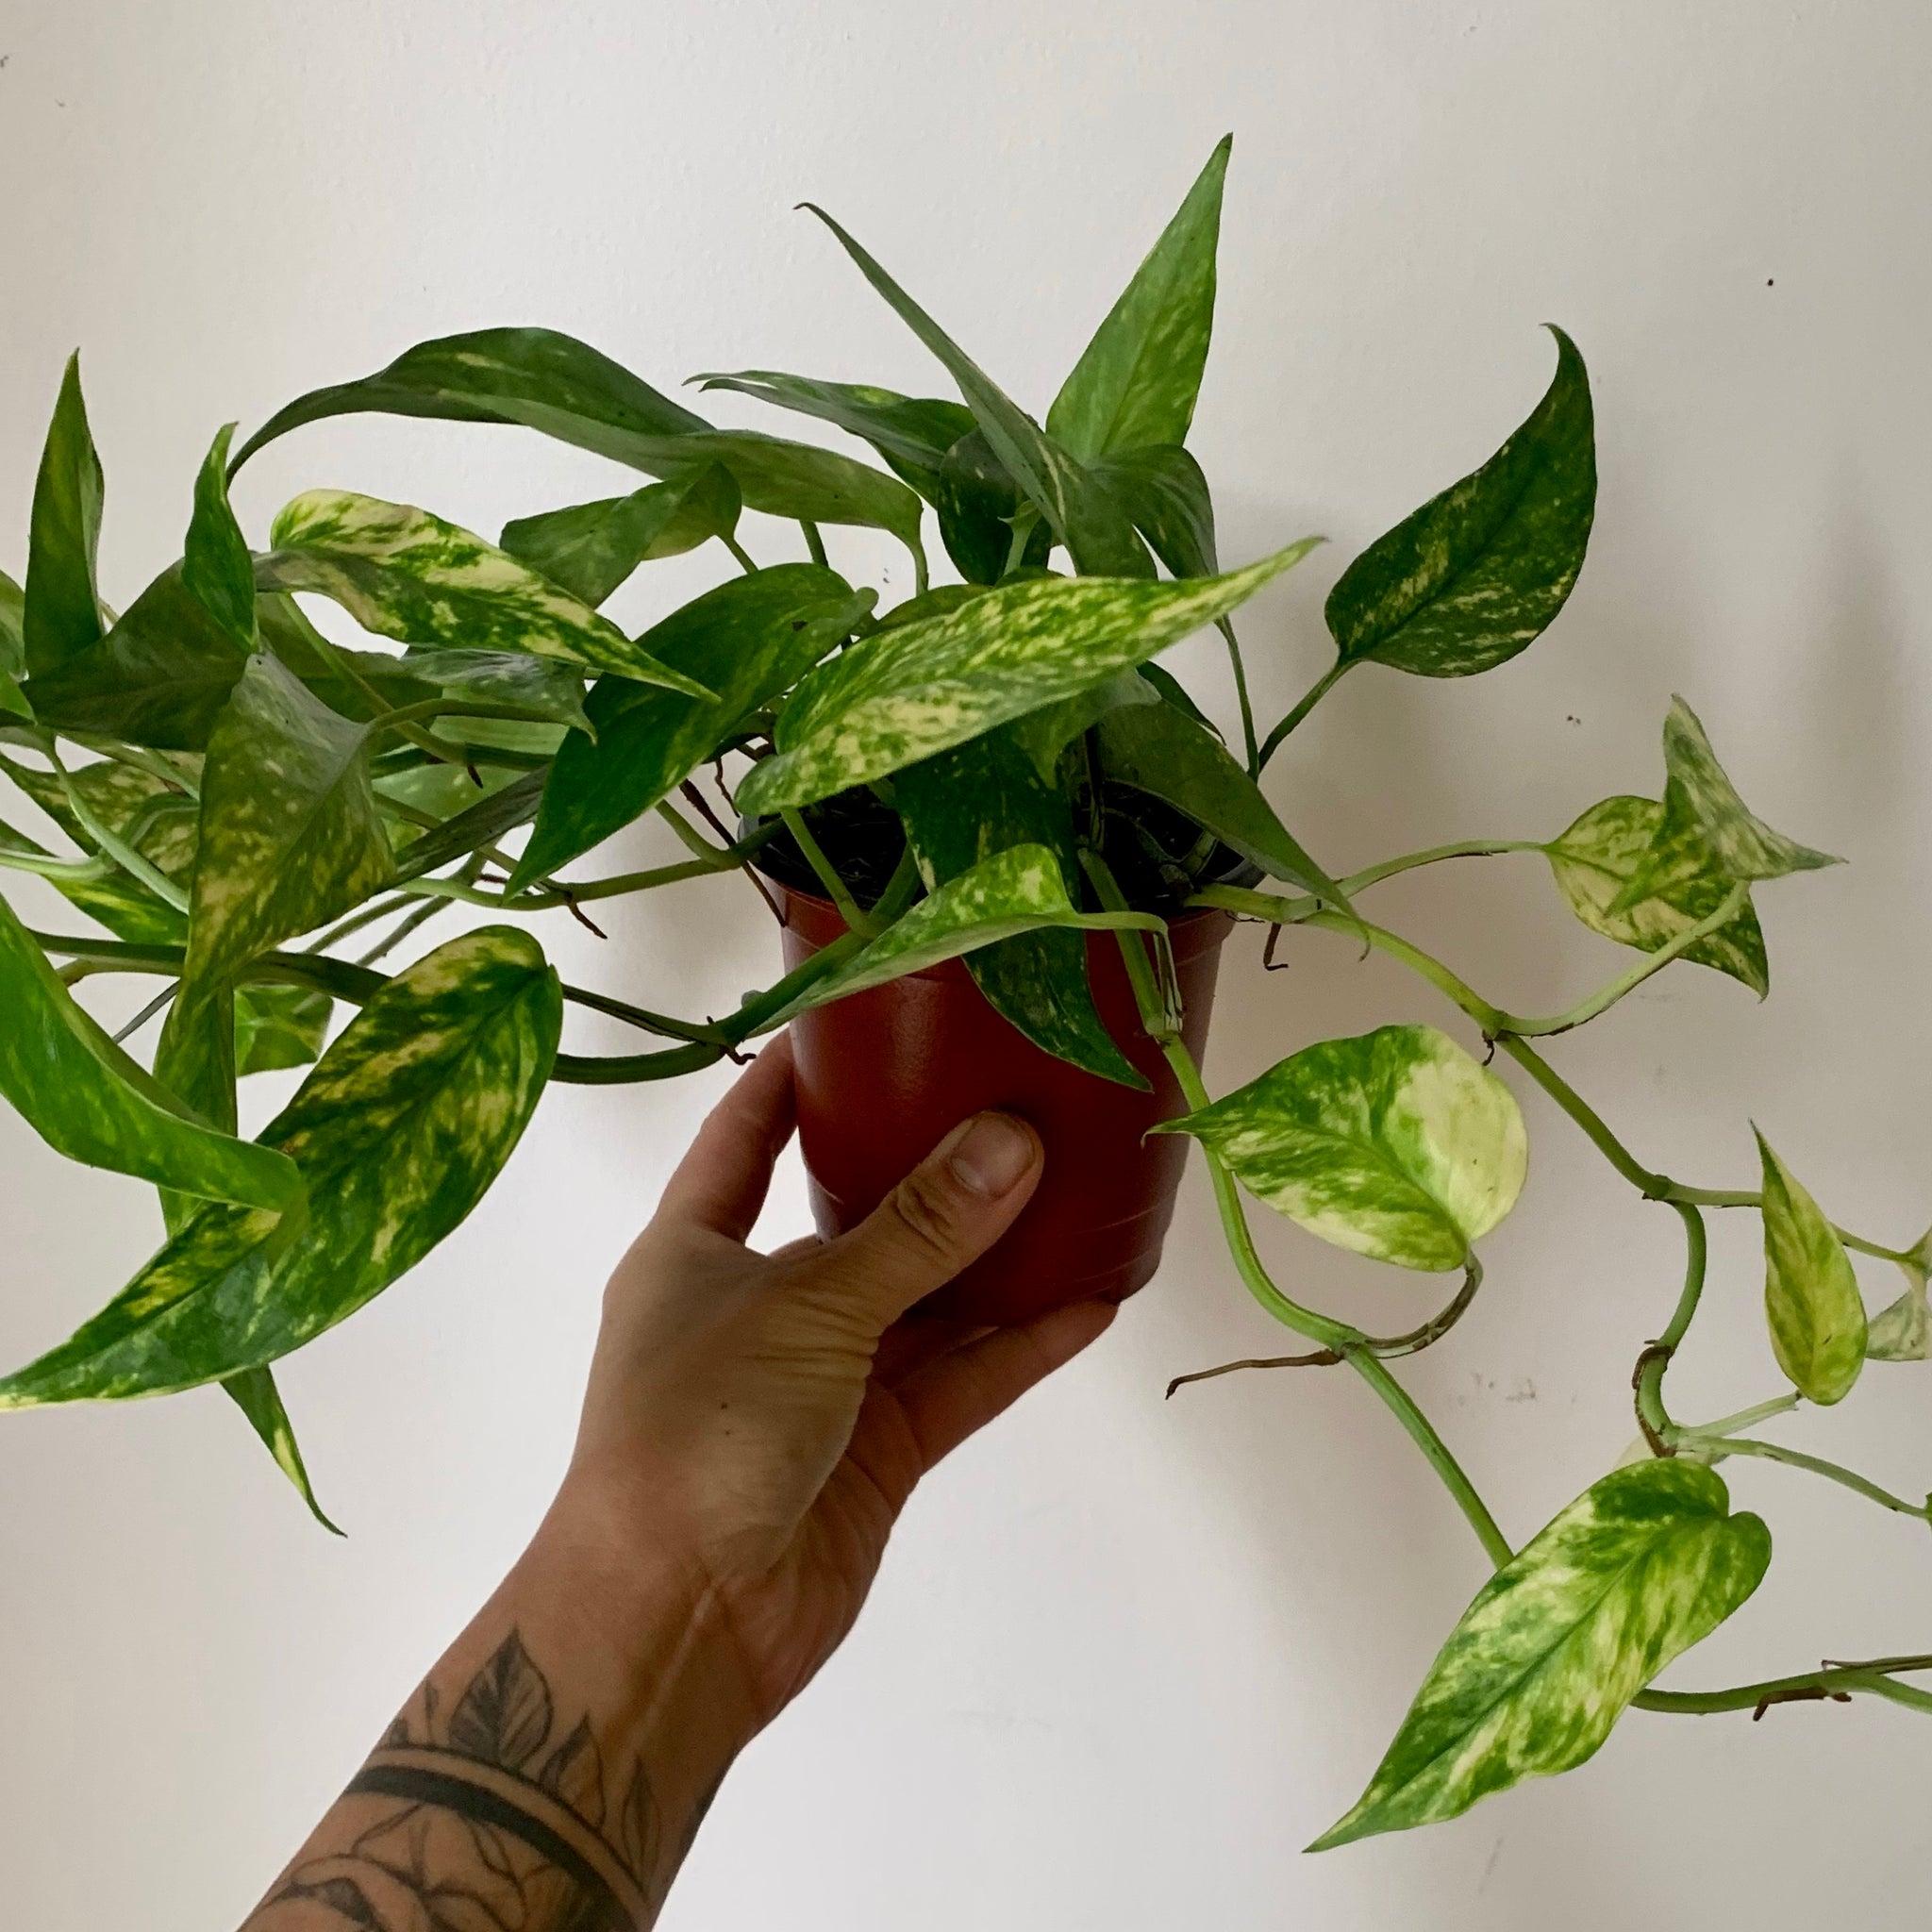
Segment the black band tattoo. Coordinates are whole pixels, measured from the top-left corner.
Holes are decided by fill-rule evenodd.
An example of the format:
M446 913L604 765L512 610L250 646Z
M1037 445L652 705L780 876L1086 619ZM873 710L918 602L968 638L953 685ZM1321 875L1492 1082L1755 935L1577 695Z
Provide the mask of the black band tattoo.
M381 1801L385 1808L342 1849L302 1859L248 1923L244 1932L644 1932L659 1904L660 1822L650 1786L639 1762L608 1774L587 1719L561 1732L549 1684L513 1630L442 1719L434 1682L426 1685L347 1788L347 1796Z

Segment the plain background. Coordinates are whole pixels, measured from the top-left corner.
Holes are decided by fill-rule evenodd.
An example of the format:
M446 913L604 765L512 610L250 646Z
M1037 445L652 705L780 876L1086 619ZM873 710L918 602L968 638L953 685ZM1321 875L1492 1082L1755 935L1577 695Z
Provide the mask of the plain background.
M667 387L695 370L765 365L944 394L943 380L793 202L828 204L1020 398L1042 406L1221 133L1233 128L1217 344L1195 430L1232 560L1319 528L1333 543L1257 602L1244 625L1263 710L1276 715L1324 662L1321 595L1360 544L1489 452L1542 391L1559 321L1590 359L1603 482L1591 559L1556 628L1507 670L1457 684L1364 670L1323 707L1270 776L1290 824L1337 872L1450 836L1551 836L1601 795L1659 788L1658 729L1673 689L1695 705L1747 796L1777 826L1856 863L1762 891L1775 996L1681 967L1554 1054L1645 1158L1708 1185L1753 1185L1752 1117L1840 1219L1901 1242L1932 1217L1925 1112L1932 399L1926 377L1929 20L1920 6L1324 0L628 5L12 5L0 10L0 510L18 572L38 445L65 355L78 342L108 484L103 590L119 606L178 550L193 468L212 431L453 328L539 321L585 336ZM1195 1172L1160 1275L1097 1351L947 1466L914 1504L854 1641L729 1780L665 1916L673 1932L1155 1928L1919 1925L1932 1729L1884 1705L1788 1707L1751 1722L1632 1716L1591 1766L1429 1831L1306 1859L1298 1850L1354 1798L1483 1566L1466 1528L1384 1413L1347 1377L1247 1375L1159 1399L1172 1374L1280 1345L1223 1259ZM219 1395L0 1422L0 1883L10 1925L193 1932L236 1921L529 1530L565 1456L601 1283L721 1079L656 1090L556 1090L489 1203L413 1278L285 1366L286 1392L342 1542L319 1533ZM1616 1460L1631 1433L1628 1368L1674 1299L1679 1240L1531 1092L1532 1180L1461 1332L1405 1372L1516 1538ZM1666 1681L1705 1686L1928 1644L1932 1536L1786 1470L1732 1465L1735 1493L1771 1517L1778 1552L1760 1597ZM616 469L516 431L362 419L306 430L250 468L239 505L258 542L286 494L329 483L425 503L474 527L627 486ZM144 1190L65 1166L6 1116L0 1357L23 1361L107 1298L156 1236ZM1382 890L1375 908L1517 1009L1566 1005L1630 958L1573 924L1534 857L1448 869ZM774 973L774 934L741 880L613 908L604 946L560 919L543 934L569 975L675 1010L720 1008ZM1224 1088L1307 1041L1405 1017L1457 1024L1419 983L1311 933L1266 977L1252 928L1229 945L1209 1079ZM1706 1417L1774 1392L1752 1220L1719 1225L1707 1315L1672 1381L1679 1413ZM1784 1431L1909 1493L1932 1485L1932 1367L1880 1367L1845 1407ZM1267 1249L1294 1291L1380 1326L1420 1319L1437 1291L1277 1228ZM648 572L619 609L639 626L707 580L711 565ZM890 551L835 536L851 573L905 591ZM1172 658L1226 715L1218 652L1197 643ZM803 1190L789 1171L766 1227L799 1232ZM746 529L762 557L794 553L794 532Z

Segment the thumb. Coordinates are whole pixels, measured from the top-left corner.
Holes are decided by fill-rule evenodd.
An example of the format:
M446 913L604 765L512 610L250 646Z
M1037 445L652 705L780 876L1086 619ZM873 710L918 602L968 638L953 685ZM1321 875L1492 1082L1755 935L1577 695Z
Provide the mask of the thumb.
M986 1111L962 1123L858 1226L820 1248L801 1272L816 1285L835 1290L841 1305L878 1333L990 1248L1013 1223L1036 1187L1044 1157L1039 1136L1028 1124L1010 1114Z

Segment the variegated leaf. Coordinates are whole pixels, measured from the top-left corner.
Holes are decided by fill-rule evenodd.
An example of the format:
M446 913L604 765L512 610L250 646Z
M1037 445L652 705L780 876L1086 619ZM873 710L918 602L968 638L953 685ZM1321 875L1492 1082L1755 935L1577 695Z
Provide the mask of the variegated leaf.
M1767 1323L1778 1364L1800 1393L1822 1406L1836 1403L1848 1393L1862 1368L1868 1341L1867 1317L1852 1263L1829 1221L1759 1133L1762 1178Z
M300 1193L300 1175L280 1151L237 1140L194 1116L120 1048L76 1003L7 903L0 899L0 1091L47 1143L70 1158L142 1178L204 1200L244 1203L275 1213Z
M192 513L184 546L182 575L185 584L246 655L254 649L257 630L252 557L231 509L226 488L226 468L229 446L236 425L230 423L217 433L196 478Z
M29 553L24 597L23 627L25 666L30 676L48 675L100 640L105 630L97 591L96 565L104 488L101 468L89 427L76 354L68 361L42 457L33 499Z
M738 795L741 808L756 814L808 803L932 756L1011 719L1074 695L1113 672L1134 666L1230 610L1307 553L1315 540L1305 540L1238 572L1178 583L1041 578L996 589L932 620L885 631L859 642L804 680L777 724L778 753L747 774Z
M260 985L238 990L235 1002L236 1068L238 1075L293 1068L313 1063L321 1054L334 1005L327 994L296 986Z
M1149 915L1131 913L1080 913L1073 905L1058 860L1044 845L1024 844L1008 848L943 884L851 958L766 1021L760 1033L781 1026L797 1014L1023 933L1052 926L1097 930L1164 930L1162 922Z
M550 721L588 732L593 729L584 710L584 669L566 659L522 651L471 650L456 646L408 651L402 661L409 673L455 702L513 706L542 713ZM479 725L506 722L452 717L439 721L438 729L446 734L474 740Z
M1160 704L1160 691L1141 675L1141 668L1114 673L1069 697L1016 719L1006 729L1029 757L1042 782L1054 784L1060 757L1066 746L1115 709Z
M1224 1099L1155 1130L1195 1135L1259 1198L1323 1239L1357 1253L1418 1270L1441 1271L1465 1265L1471 1245L1501 1222L1513 1206L1526 1174L1526 1136L1519 1108L1506 1085L1448 1037L1425 1025L1393 1025L1306 1048Z
M1733 887L1731 879L1711 871L1669 882L1657 894L1617 911L1611 909L1643 860L1665 813L1661 803L1640 797L1619 794L1595 804L1544 849L1558 889L1577 918L1592 930L1618 942L1649 952L1659 950L1690 927L1715 913ZM1762 997L1769 991L1768 963L1761 927L1749 901L1723 928L1691 945L1679 957L1734 976Z
M871 604L871 591L856 595L842 578L818 565L786 564L731 579L666 618L643 637L653 653L669 665L699 669L720 694L709 702L618 679L600 680L588 704L596 741L575 734L560 748L545 788L537 825L512 877L513 889L553 873L656 805L698 765L718 753L746 714L788 688L848 636Z
M434 698L437 688L406 671L403 659L388 650L364 650L333 644L322 636L291 592L259 591L256 600L260 646L276 657L301 678L309 691L339 714L357 722L370 722L381 709L397 708Z
M1216 289L1216 258L1224 179L1233 142L1224 137L1184 201L1081 356L1047 414L1046 430L1081 460L1158 444L1181 444L1191 425L1209 345Z
M230 1376L220 1386L241 1410L279 1468L300 1494L319 1524L334 1535L342 1533L321 1508L307 1471L304 1457L271 1369L265 1365Z
M515 929L487 926L445 944L385 985L334 1043L253 1151L288 1157L308 1185L308 1212L278 1225L275 1214L220 1207L205 1209L175 1234L112 1303L70 1340L0 1384L0 1407L158 1393L219 1380L282 1357L353 1312L415 1264L464 1219L495 1178L526 1125L554 1061L561 1021L560 986L533 939Z
M1362 1798L1311 1850L1456 1817L1491 1792L1576 1767L1598 1750L1624 1707L1671 1660L1707 1636L1751 1597L1771 1561L1771 1534L1757 1515L1730 1512L1727 1488L1712 1471L1677 1459L1656 1459L1611 1472L1570 1506L1484 1586L1444 1645Z
M1571 591L1583 562L1593 517L1596 485L1591 403L1584 363L1570 338L1553 327L1559 356L1556 376L1535 411L1484 465L1434 498L1375 541L1348 567L1329 595L1325 615L1343 664L1370 658L1424 676L1464 676L1486 671L1518 655L1553 621Z
M658 663L610 623L560 587L478 537L425 510L342 491L314 491L293 499L277 516L271 536L276 549L256 562L257 581L266 590L316 591L341 604L366 629L413 644L496 651L532 651L705 697L706 688Z
M1869 1322L1866 1348L1867 1359L1890 1361L1921 1361L1932 1357L1932 1307L1928 1307L1926 1267L1917 1259L1903 1265L1908 1285L1904 1293Z
M670 481L653 484L624 497L600 500L510 522L502 532L502 550L557 583L589 607L602 605L643 561L683 554L735 529L741 509L740 491L728 470L714 463Z
M1667 777L1661 818L1650 846L1609 909L1616 914L1651 898L1677 892L1690 881L1713 875L1727 882L1769 879L1842 862L1830 855L1799 845L1758 820L1745 806L1717 760L1700 721L1681 697L1674 697L1662 733Z

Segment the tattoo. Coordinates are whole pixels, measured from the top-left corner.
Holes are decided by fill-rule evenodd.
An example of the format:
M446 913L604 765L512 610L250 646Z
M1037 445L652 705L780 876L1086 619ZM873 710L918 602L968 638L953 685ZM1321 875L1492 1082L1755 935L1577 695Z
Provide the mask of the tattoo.
M586 1718L568 1730L557 1719L550 1685L513 1630L443 1718L435 1684L427 1683L348 1787L360 1828L345 1850L303 1858L248 1923L244 1932L641 1932L655 1918L660 1831L658 1808L641 1762L607 1769Z

